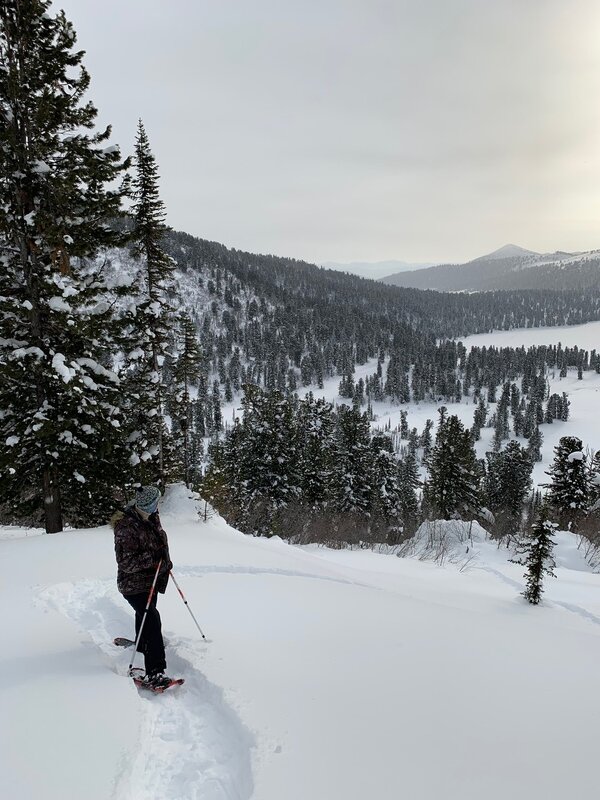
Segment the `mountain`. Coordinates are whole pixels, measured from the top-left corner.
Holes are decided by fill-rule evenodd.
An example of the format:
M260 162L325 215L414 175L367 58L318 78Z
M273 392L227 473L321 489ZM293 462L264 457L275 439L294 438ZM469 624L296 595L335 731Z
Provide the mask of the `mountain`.
M324 262L320 265L325 268L344 272L375 280L380 279L387 275L423 269L432 266L432 262L413 263L396 260L386 260L388 261L368 262L350 262L346 263L330 262Z
M393 286L289 258L249 253L179 232L169 232L164 243L166 251L176 261L175 284L171 302L175 308L186 312L196 325L203 358L204 391L217 383L228 401L244 382L290 390L353 374L355 367L401 353L403 367L417 363L430 369L437 358L446 358L437 351L437 342L492 330L577 324L600 319L600 291L548 291L544 285L531 290L476 293L445 293ZM123 286L135 279L136 269L128 249L115 249L102 258L102 267L111 284Z
M409 274L398 272L380 279L384 284L422 289L433 289L446 292L536 289L540 287L556 290L600 289L600 250L576 253L558 251L554 253L542 254L512 244L508 244L491 253L484 255L464 264L444 264L414 271Z
M489 254L480 257L476 260L497 260L509 258L526 258L532 256L538 257L540 254L534 252L513 244L507 244Z

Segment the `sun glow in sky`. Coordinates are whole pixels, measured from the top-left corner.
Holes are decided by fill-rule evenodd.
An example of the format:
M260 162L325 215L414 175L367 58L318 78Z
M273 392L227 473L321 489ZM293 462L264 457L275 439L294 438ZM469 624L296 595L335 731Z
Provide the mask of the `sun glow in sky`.
M90 95L125 151L131 151L138 117L143 119L160 166L162 193L172 227L238 248L322 261L403 259L409 261L464 261L511 241L537 251L600 248L600 4L595 0L357 0L254 0L250 3L207 0L65 0L60 3L75 26L92 80Z

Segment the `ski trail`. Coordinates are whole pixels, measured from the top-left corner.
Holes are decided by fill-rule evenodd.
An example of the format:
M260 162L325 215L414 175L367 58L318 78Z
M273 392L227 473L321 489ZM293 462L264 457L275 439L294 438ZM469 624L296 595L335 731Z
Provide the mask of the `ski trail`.
M577 614L584 619L597 625L600 625L600 617L581 606L563 601L557 600L544 599L543 604L549 607L559 607L571 613ZM493 575L517 590L522 593L524 589L524 584L507 576L497 569L485 564L480 564L478 568L488 573Z
M176 578L180 576L191 577L202 577L212 574L255 575L269 575L325 581L330 582L367 588L380 588L370 584L346 578L323 574L317 574L296 570L289 570L274 568L267 568L243 566L235 566L198 565L190 567L180 566L174 572Z
M168 660L173 673L185 677L185 684L162 695L140 694L140 733L116 782L114 800L155 800L168 797L172 800L249 800L254 791L251 764L251 751L255 744L254 738L225 700L223 690L208 681L192 662L182 657L172 643ZM125 674L126 668L122 653L112 644L113 630L125 630L131 626L131 616L123 606L113 581L97 581L87 580L75 584L61 583L45 589L38 596L40 602L60 612L87 633L103 654L109 668L119 674ZM131 690L137 692L132 683Z

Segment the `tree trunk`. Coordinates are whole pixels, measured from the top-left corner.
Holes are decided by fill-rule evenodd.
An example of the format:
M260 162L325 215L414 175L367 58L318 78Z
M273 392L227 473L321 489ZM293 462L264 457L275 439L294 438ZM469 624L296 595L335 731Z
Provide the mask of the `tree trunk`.
M53 466L48 466L44 468L42 476L42 484L44 503L46 533L54 533L63 531L60 488L57 469Z

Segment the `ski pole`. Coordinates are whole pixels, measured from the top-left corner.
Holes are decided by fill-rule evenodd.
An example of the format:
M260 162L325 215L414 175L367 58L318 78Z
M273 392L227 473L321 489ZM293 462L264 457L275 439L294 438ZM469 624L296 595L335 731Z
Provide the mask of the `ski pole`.
M206 640L206 638L191 609L186 598L176 580L174 575L172 571L170 571L170 575L182 599L197 627L203 639Z
M156 572L150 589L146 606L138 634L136 638L132 660L129 666L128 672L130 675L133 669L133 665L144 626L148 611L152 600L160 569L163 560L161 558L156 568Z

